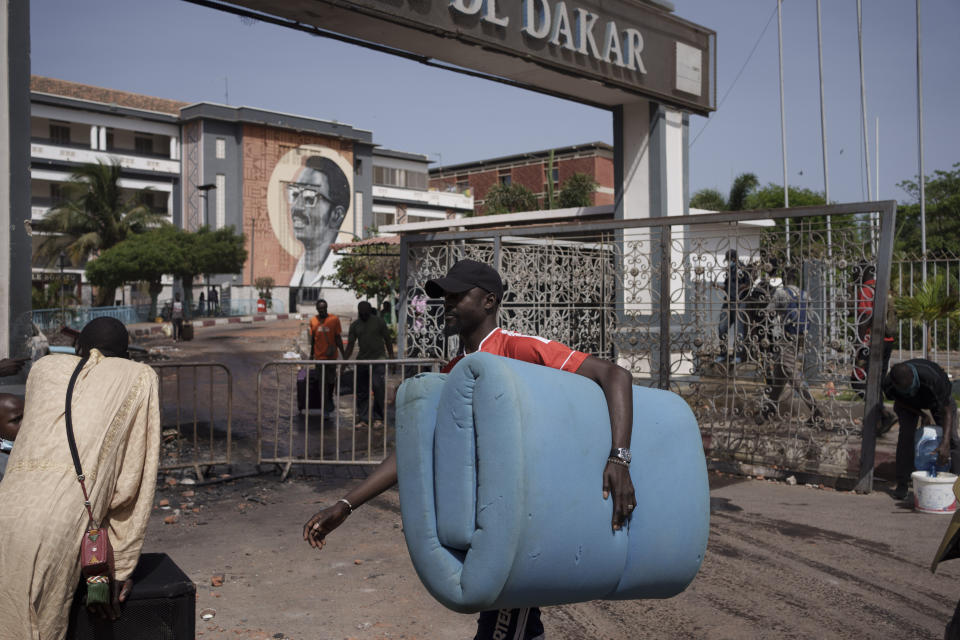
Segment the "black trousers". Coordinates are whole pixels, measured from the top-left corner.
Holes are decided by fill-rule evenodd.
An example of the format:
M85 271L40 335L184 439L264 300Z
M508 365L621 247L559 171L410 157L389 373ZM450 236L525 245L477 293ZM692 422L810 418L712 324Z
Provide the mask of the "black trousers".
M540 620L540 608L534 607L521 609L505 609L481 612L478 619L478 628L473 640L542 640L544 636L544 628Z
M907 486L914 468L914 441L920 418L919 410L914 409L896 403L894 407L899 423L899 433L896 452L896 480L898 486ZM951 472L956 474L960 473L960 443L956 437L951 440ZM944 416L940 411L936 411L931 413L935 423L941 427L944 423ZM953 413L954 432L956 432L957 409L955 402L948 410Z
M173 339L176 341L180 340L182 335L183 319L181 318L175 318L172 320L173 332Z
M357 383L357 420L366 420L369 416L369 399L371 383L373 388L374 402L372 419L384 419L385 373L385 365L381 364L369 365L359 363L356 367Z
M323 385L324 389L324 412L331 412L335 410L334 397L334 392L336 387L337 375L337 364L317 364L315 369L318 383ZM318 409L321 407L311 407Z

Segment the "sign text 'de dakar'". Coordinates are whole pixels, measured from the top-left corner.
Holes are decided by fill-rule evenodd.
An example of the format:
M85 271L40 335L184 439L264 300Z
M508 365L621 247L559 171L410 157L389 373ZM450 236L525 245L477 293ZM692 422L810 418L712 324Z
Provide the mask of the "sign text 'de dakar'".
M408 49L428 56L537 85L529 71L517 71L504 62L504 68L491 70L483 60L492 53L509 56L576 78L598 80L609 86L687 107L696 112L705 113L714 110L712 83L713 32L636 0L328 0L333 4L430 34ZM479 46L456 49L450 39ZM430 36L439 36L447 46L432 46Z

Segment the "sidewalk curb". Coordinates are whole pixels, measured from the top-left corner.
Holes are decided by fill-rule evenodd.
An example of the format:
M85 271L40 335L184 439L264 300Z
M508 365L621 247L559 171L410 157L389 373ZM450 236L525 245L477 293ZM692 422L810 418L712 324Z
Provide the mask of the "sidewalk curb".
M302 319L302 313L281 313L279 314L263 314L216 318L205 318L192 321L194 328L203 328L233 324L247 324L255 322L259 322L292 319ZM161 333L166 322L137 327L129 324L128 330L132 336L144 336Z

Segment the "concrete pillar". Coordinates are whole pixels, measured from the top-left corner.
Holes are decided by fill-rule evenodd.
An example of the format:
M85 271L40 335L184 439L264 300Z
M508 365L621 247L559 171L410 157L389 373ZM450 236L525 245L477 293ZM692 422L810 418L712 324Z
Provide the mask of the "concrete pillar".
M26 232L25 220L30 219L30 88L29 3L16 0L0 0L0 40L3 62L0 66L0 171L0 300L7 305L0 315L0 358L23 353L25 340L30 334L31 239Z
M100 125L98 134L99 136L99 149L103 151L108 151L107 140L107 127Z
M91 125L90 130L90 149L94 150L98 149L99 139L98 131L99 127L95 125Z

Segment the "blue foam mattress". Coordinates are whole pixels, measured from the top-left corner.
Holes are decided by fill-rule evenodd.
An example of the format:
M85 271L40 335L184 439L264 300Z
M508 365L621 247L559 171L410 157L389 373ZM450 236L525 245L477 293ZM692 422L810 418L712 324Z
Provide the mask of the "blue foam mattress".
M709 525L709 493L701 438L694 416L682 398L668 391L633 386L632 476L638 504L623 530L611 530L612 499L602 499L602 472L612 444L607 406L600 386L581 376L490 354L476 353L465 358L448 374L421 374L400 386L397 403L397 450L400 498L405 537L415 569L429 592L444 605L458 612L559 604L600 599L666 598L683 591L697 573L705 552Z

